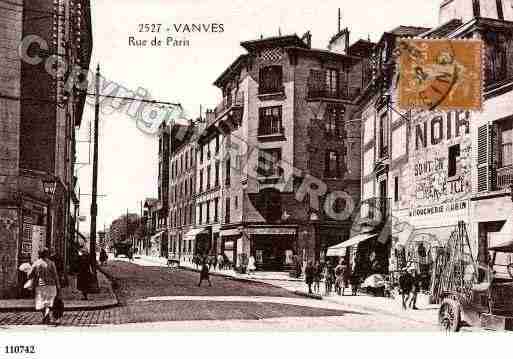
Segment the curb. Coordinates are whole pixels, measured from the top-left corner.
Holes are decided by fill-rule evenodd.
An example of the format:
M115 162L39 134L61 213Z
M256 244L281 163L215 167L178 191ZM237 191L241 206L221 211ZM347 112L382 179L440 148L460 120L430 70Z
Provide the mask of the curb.
M80 311L84 311L101 310L112 308L119 305L119 301L117 295L113 289L113 285L114 281L110 276L101 269L97 268L109 281L110 283L112 293L116 299L101 300L100 303L96 304L94 302L83 305L66 305L66 301L65 303L64 312ZM32 298L27 300L22 300L23 302L17 305L15 304L9 307L7 306L0 306L0 312L36 312ZM0 304L2 301L0 299Z
M241 278L233 276L229 274L214 272L209 272L209 275L214 276L222 277L231 280L243 282L248 283L253 283L259 280L256 280L248 278ZM198 273L200 272L200 270L195 268L185 267L181 265L177 267L180 269L187 270Z
M266 278L243 278L228 274L213 271L208 273L211 275L218 276L220 276L231 279L242 281L251 282L274 281L278 281L299 282L303 282L303 280L301 279L285 278L286 279ZM180 269L187 270L195 272L200 272L200 269L197 269L185 266L180 265L176 267L174 267Z
M292 291L293 290L288 290L299 296L305 297L318 300L322 300L324 299L321 295L317 294L310 294L302 291L296 290Z

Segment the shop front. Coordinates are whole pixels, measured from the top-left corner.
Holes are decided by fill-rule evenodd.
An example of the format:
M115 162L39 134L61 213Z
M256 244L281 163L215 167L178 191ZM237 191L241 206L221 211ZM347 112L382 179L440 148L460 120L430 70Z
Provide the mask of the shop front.
M233 228L231 229L225 229L220 231L220 253L224 258L228 267L232 267L236 266L237 252L237 244L242 235L241 231L237 228Z
M294 255L297 255L297 231L296 227L248 227L245 231L249 239L250 255L254 256L256 264L257 270L272 271L292 270L294 263Z
M188 249L190 253L190 248L193 248L194 255L204 256L208 255L210 249L211 233L211 227L203 227L201 228L194 228L190 230L185 234L183 240L188 243L183 245Z

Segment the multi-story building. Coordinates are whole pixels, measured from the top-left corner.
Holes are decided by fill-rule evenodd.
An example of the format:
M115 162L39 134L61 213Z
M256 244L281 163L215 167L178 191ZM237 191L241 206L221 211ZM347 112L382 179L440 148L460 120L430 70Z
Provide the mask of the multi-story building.
M138 252L145 255L149 255L153 252L151 251L152 245L152 239L157 233L158 211L158 200L153 198L147 198L143 204L143 208L142 223L143 227L142 244L137 245Z
M187 234L188 240L195 240L195 253L201 255L215 254L220 253L221 249L220 237L221 223L221 209L223 197L223 190L227 182L222 182L222 163L224 150L222 133L213 125L216 111L207 110L205 119L198 124L198 134L196 142L196 164L195 168L196 178L195 184L196 192L194 196L195 200L195 228Z
M189 124L175 125L171 132L170 170L169 199L170 204L169 219L169 257L173 260L184 260L191 261L192 257L195 253L196 244L195 239L197 238L191 234L198 231L194 229L195 221L196 207L195 203L196 185L196 143L198 132L198 128L196 122L190 121Z
M375 49L376 78L375 87L369 88L361 103L361 111L363 138L362 145L362 198L390 197L392 204L392 244L391 269L396 269L409 261L416 263L424 276L430 279L439 247L444 247L460 220L465 223L473 256L486 266L488 262L488 245L494 241L511 240L513 233L513 207L509 187L513 182L512 158L513 90L513 62L510 56L513 42L512 33L513 8L511 0L447 0L440 3L439 26L432 29L402 27L385 34ZM481 39L484 44L485 57L484 70L485 74L483 111L400 111L392 101L396 90L392 52L400 35L415 36L423 38L438 37L461 39Z
M158 190L157 213L157 233L151 238L152 254L161 257L168 257L168 249L169 245L168 240L168 225L169 207L170 153L171 148L170 131L170 126L164 121L159 128L158 139L159 143L158 154ZM161 249L156 250L157 247Z
M214 84L223 90L223 101L210 116L198 142L197 161L197 226L206 226L202 234L211 241L208 248L211 253L224 253L239 267L245 257L254 256L259 269L282 269L292 264L295 256L303 261L318 259L325 254L327 248L349 238L352 212L345 213L344 209L351 203L358 203L360 196L360 122L350 120L355 107L354 102L363 86L369 79L370 73L359 55L350 55L349 30L344 28L330 41L330 50L312 49L310 32L301 38L296 35L274 37L241 43L247 51L225 70ZM365 41L359 41L352 51L365 51L370 45Z
M44 245L48 247L55 253L60 271L66 272L68 245L74 237L74 205L78 204L75 188L77 179L74 175L75 149L75 130L80 124L86 97L66 86L67 78L59 72L47 71L58 57L69 69L77 65L88 71L92 48L91 13L89 0L47 0L27 1L16 0L2 3L0 13L0 137L0 252L5 270L0 273L0 297L17 296L19 285L17 266L21 263L30 262L34 257L32 251ZM43 180L51 184L46 188L56 191L51 195L45 194ZM24 50L21 57L18 53L19 48Z

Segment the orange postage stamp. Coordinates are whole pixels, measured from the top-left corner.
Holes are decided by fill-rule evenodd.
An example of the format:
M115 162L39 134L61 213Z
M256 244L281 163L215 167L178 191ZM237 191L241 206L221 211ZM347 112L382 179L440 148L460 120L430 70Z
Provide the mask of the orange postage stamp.
M404 109L445 110L481 110L482 106L483 72L483 45L481 40L431 39L401 39L397 48L399 59L399 107Z

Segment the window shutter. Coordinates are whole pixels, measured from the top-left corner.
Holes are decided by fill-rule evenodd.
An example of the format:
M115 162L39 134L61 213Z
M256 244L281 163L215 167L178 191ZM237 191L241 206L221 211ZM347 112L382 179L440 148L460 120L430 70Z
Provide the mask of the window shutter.
M477 188L478 192L489 191L494 190L496 187L497 148L498 148L497 143L498 138L497 133L497 129L495 124L487 124L478 128L478 145L477 168L477 173L478 179Z
M489 125L483 125L478 128L478 135L477 148L478 152L477 161L477 191L480 192L488 190L488 135Z
M489 176L490 190L497 190L497 172L496 172L498 161L498 147L499 149L498 142L497 127L496 123L489 124Z

